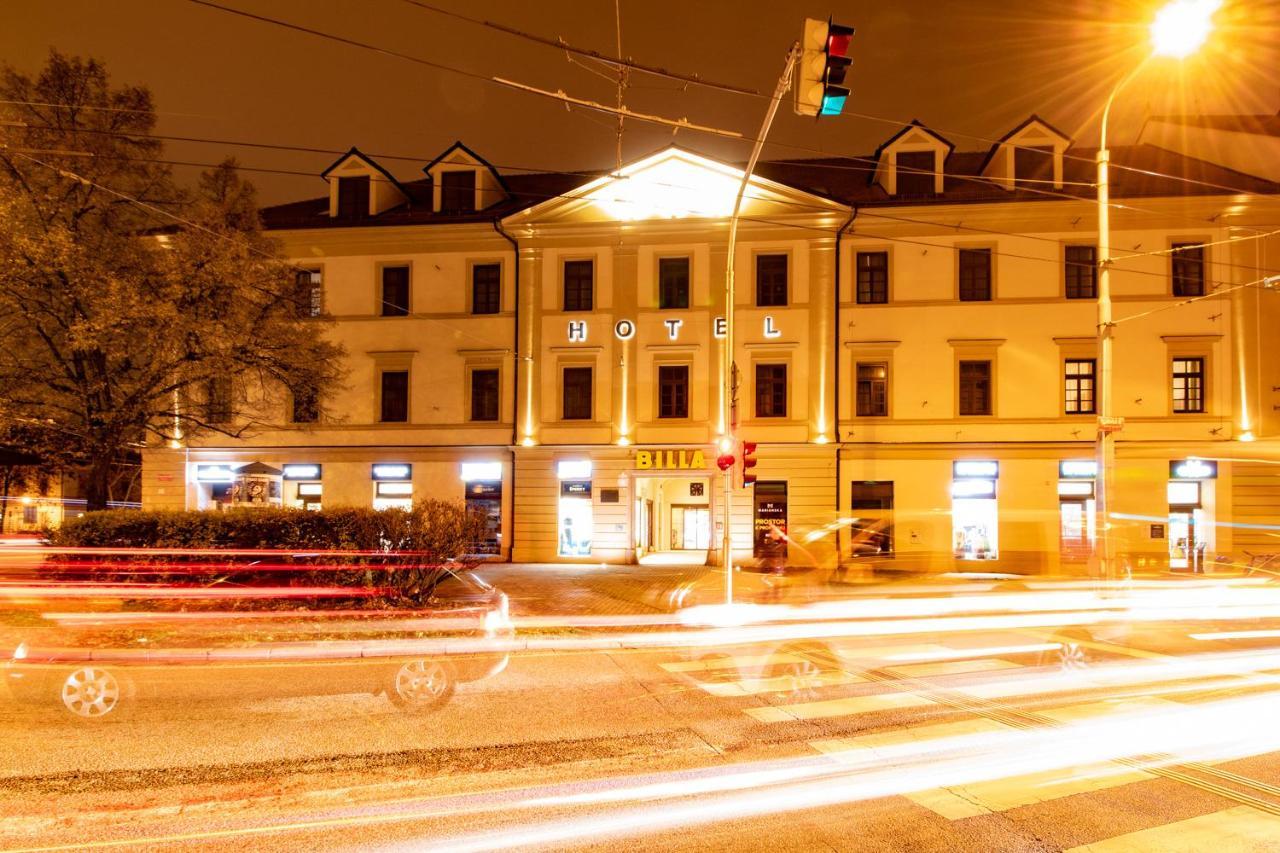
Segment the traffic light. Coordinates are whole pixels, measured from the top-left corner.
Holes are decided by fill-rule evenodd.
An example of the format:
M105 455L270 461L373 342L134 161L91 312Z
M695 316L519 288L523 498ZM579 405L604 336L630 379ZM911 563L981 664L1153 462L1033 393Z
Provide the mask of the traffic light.
M850 92L843 84L851 61L848 53L855 28L828 21L805 19L802 41L802 53L798 67L795 88L795 110L798 114L812 116L835 116L842 112Z
M727 471L734 466L736 459L732 453L725 453L718 456L716 461L718 466L721 471Z
M744 441L741 445L742 477L743 486L752 485L756 482L756 476L751 470L758 464L758 460L754 457L757 447L757 443Z

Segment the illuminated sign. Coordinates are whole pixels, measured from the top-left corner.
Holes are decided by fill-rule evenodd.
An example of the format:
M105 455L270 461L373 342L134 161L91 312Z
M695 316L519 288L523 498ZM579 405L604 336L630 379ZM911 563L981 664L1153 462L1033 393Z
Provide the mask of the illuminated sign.
M297 494L300 496L322 496L322 488L321 483L311 483L300 483L297 488Z
M283 478L286 480L317 480L321 479L322 467L317 464L285 464L283 467Z
M587 326L586 321L578 320L573 320L568 322L568 340L571 342L585 342L587 339Z
M1175 481L1167 483L1167 499L1170 506L1182 506L1199 507L1201 503L1201 484L1196 481Z
M581 480L590 479L592 472L592 463L590 459L584 460L560 460L557 464L557 478L563 480Z
M588 338L588 328L586 320L569 320L567 324L567 340L572 343L585 343ZM629 319L619 319L614 326L615 337L624 341L632 339L635 335L637 330L635 322ZM766 338L772 339L780 337L782 333L772 315L766 315L763 320L762 334ZM675 342L685 321L679 318L670 318L662 320L669 339ZM725 317L715 317L712 321L713 338L720 339L727 337L727 321Z
M635 324L630 320L623 319L617 322L614 329L616 337L620 340L628 340L634 337L636 329Z
M678 340L679 330L683 323L682 319L672 319L666 319L664 322L667 327L669 339L673 341Z
M1186 460L1170 461L1170 479L1189 480L1214 479L1217 477L1218 470L1216 461L1191 458Z
M479 481L493 481L502 479L502 462L462 462L461 467L461 478L464 482Z
M776 328L775 329L773 315L766 315L764 318L763 336L767 338L775 338L781 336L781 331Z
M372 479L378 481L394 481L411 479L412 471L412 465L400 463L377 463L372 466Z
M958 478L995 478L999 476L999 463L995 461L975 460L961 460L953 462L953 477Z
M233 482L236 470L227 464L203 464L197 465L195 479L201 482Z
M411 496L413 493L413 484L410 482L378 482L376 490L377 496L382 497L390 497Z
M1094 493L1094 484L1090 482L1076 481L1059 482L1058 487L1058 495L1064 497L1093 497Z
M951 487L951 494L953 498L994 498L996 489L995 481L990 479L978 479L962 479L953 481Z
M635 469L640 470L675 470L704 469L706 465L705 452L700 449L682 449L678 450L637 450L635 457Z
M1059 466L1059 476L1063 479L1092 479L1097 477L1097 462L1093 460L1061 460Z

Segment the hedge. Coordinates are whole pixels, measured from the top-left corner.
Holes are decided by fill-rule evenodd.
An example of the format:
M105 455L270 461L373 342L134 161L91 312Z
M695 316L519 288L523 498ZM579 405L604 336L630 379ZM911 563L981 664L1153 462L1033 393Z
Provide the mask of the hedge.
M386 595L356 597L378 603L418 603L427 597L444 568L466 568L476 563L468 555L485 533L485 520L459 502L423 499L408 511L396 509L337 508L314 511L298 509L249 508L218 512L182 511L108 511L88 513L47 534L53 549L188 549L242 551L271 549L272 555L164 555L141 553L96 555L67 550L51 554L45 565L46 576L104 582L146 582L189 585L242 585L339 586L365 590L386 590Z

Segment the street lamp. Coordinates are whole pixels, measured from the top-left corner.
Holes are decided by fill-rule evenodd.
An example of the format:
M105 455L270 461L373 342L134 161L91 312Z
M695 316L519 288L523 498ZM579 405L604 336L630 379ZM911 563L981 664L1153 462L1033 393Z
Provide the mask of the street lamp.
M1096 155L1097 173L1098 259L1097 294L1097 344L1099 399L1096 440L1097 474L1095 492L1095 511L1101 523L1095 542L1095 556L1101 574L1108 579L1114 575L1109 530L1110 487L1114 479L1115 435L1124 422L1113 414L1112 397L1113 326L1110 289L1109 158L1106 137L1110 110L1118 94L1146 65L1145 59L1114 87L1107 99L1102 116L1099 148ZM1151 26L1152 56L1165 56L1182 59L1193 53L1203 44L1212 28L1212 17L1222 0L1173 0L1158 12Z

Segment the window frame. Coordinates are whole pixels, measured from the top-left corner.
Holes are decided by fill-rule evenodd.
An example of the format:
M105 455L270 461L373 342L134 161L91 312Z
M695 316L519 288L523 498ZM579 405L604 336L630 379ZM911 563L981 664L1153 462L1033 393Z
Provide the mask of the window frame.
M207 425L222 426L233 423L235 418L234 383L230 377L224 375L205 380L203 390L204 398L201 412Z
M659 310L688 310L692 303L692 258L688 255L672 255L668 256L660 256L656 259L657 279L657 305ZM671 304L666 304L667 283L664 279L664 265L680 261L684 262L683 305Z
M957 359L956 409L958 417L992 417L995 412L995 359L990 357L968 357L962 356ZM965 411L965 365L985 364L987 369L985 380L987 385L984 411Z
M296 391L291 390L289 396L289 407L288 412L291 424L306 425L318 423L320 419L320 405L318 393L313 393L310 397L298 395ZM311 407L312 415L309 419L299 418L299 402L309 402Z
M789 398L790 382L790 362L768 361L758 361L753 364L753 385L752 390L753 406L752 410L755 419L772 421L788 419L790 412ZM762 370L781 370L781 380L779 384L776 376L768 382L774 402L778 401L776 385L781 384L782 412L762 413L761 403L763 391Z
M294 266L294 297L296 308L296 316L300 319L309 319L322 316L324 312L324 267L320 265ZM305 283L301 280L304 275L311 279Z
M960 302L990 302L995 301L995 249L990 246L955 246L956 262L956 299ZM986 285L984 297L966 296L964 279L965 269L965 258L975 256L986 257Z
M1097 248L1096 244L1076 243L1069 243L1063 245L1063 298L1070 300L1096 300L1098 292L1098 281ZM1088 276L1090 287L1087 294L1078 292L1073 295L1073 285L1079 290L1079 281L1073 282L1073 273L1077 279L1081 277L1085 268L1089 270ZM1070 256L1073 250L1091 250L1092 261L1087 265L1077 261L1073 261Z
M853 372L854 378L854 416L858 418L888 418L890 410L889 404L890 390L890 367L888 359L855 359ZM862 410L863 393L861 371L865 367L883 367L884 375L878 379L874 378L867 380L871 385L871 400L874 401L874 386L878 382L882 389L882 410L866 412Z
M596 271L597 263L595 257L573 257L561 259L560 272L561 286L560 290L561 300L561 310L565 312L590 312L595 310L596 298ZM589 282L585 307L575 302L574 307L570 307L569 272L571 264L575 267L582 264L588 265L591 272Z
M593 422L595 418L595 407L596 401L594 393L595 369L594 364L565 364L560 367L560 420L578 422ZM568 381L570 372L580 375L584 370L589 379L586 386L586 415L569 415L569 388Z
M502 419L502 382L501 369L499 365L478 365L468 368L468 390L467 409L469 422L480 423L500 423ZM481 417L477 415L478 396L477 391L477 376L493 375L492 404L493 417Z
M1098 399L1097 366L1097 357L1068 357L1063 359L1063 382L1062 391L1063 413L1067 417L1082 416L1093 416L1097 414ZM1090 401L1088 409L1080 408L1074 411L1069 408L1073 382L1078 383L1075 389L1077 405L1083 397L1083 386L1078 384L1087 379L1089 383L1088 397ZM1089 364L1089 372L1072 374L1068 368L1073 364Z
M1190 354L1173 354L1169 356L1170 410L1173 415L1201 415L1208 413L1208 357L1204 355ZM1178 408L1178 384L1179 378L1186 380L1193 378L1199 379L1198 397L1199 403L1198 408ZM1177 369L1178 362L1195 362L1198 366L1198 371L1180 373ZM1185 393L1189 388L1184 388L1184 400L1188 399Z
M854 302L859 305L886 304L890 301L890 261L888 249L871 249L869 250L856 250L854 260ZM871 267L864 268L862 262L863 256L867 257L878 256L883 258L883 266L879 268ZM883 273L882 292L877 293L876 282L873 273ZM866 294L868 298L864 299L863 272L869 273Z
M895 196L902 196L919 197L937 195L937 176L938 170L936 149L931 148L926 151L899 150L894 153L895 183ZM902 157L927 155L929 160L928 171L927 175L919 166L902 163ZM905 175L909 185L911 181L919 181L922 185L927 179L929 188L923 192L906 192L903 188Z
M347 221L360 221L370 217L373 196L371 175L350 175L337 178L335 218ZM346 197L343 186L358 188L354 192L356 197L354 210L349 213L345 209ZM359 204L361 194L363 197L363 205ZM363 187L363 193L358 189Z
M413 264L409 261L387 261L378 263L377 267L376 296L378 309L376 316L387 318L407 317L413 313ZM395 269L406 269L405 302L402 313L388 313L387 309L390 304L386 298L386 271Z
M753 254L753 266L755 285L755 306L763 308L789 307L791 291L790 285L792 264L790 251L760 251ZM761 278L761 261L766 258L770 259L783 258L784 272L782 284L782 302L764 301L761 297L766 294L763 289L764 285ZM770 299L776 298L777 294L772 292ZM768 287L777 288L776 283L772 283Z
M1208 274L1209 258L1205 239L1170 241L1170 294L1178 298L1205 296L1208 292ZM1198 291L1192 292L1180 287L1180 282L1185 281L1185 276L1179 276L1179 268L1189 264L1198 268ZM1187 253L1193 249L1198 258L1189 261Z
M469 314L476 316L491 316L501 314L503 310L503 283L504 269L501 260L474 260L469 263L469 276L471 283L469 298ZM493 304L493 310L478 310L479 304L477 297L477 272L482 269L496 268L497 272L494 283L496 292Z
M378 379L377 392L377 405L378 423L385 424L406 424L411 422L412 372L408 366L379 366L377 374ZM404 417L400 419L388 419L387 382L386 377L393 374L404 374Z
M440 180L440 205L439 212L444 215L458 215L477 212L476 193L478 182L476 169L461 168L463 169L446 169L439 172ZM468 175L470 185L467 189L447 185L446 178ZM465 204L460 206L447 204L447 199L458 196L460 192L465 198Z
M689 420L691 409L691 395L692 375L691 366L685 361L675 363L660 363L656 365L657 373L655 380L657 396L656 416L658 420L668 421L675 420ZM673 411L669 414L666 413L666 390L668 386L664 381L663 373L667 371L681 371L683 375L683 408L682 412Z

